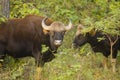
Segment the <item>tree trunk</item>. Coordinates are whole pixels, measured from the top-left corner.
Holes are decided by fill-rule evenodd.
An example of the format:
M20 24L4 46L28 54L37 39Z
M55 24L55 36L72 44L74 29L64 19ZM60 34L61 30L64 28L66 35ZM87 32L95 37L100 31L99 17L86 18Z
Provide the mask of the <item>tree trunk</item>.
M10 0L2 0L2 14L7 18L9 18L10 12Z

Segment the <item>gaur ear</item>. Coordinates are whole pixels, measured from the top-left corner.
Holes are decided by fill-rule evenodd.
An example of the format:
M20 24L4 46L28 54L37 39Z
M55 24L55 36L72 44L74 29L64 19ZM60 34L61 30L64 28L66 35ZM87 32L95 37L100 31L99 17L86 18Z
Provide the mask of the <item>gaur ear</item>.
M96 29L94 28L92 29L91 30L89 33L92 37L93 36L96 34Z
M77 28L79 30L81 30L85 27L81 24L79 24Z
M50 33L49 32L48 30L43 29L43 33L46 34Z

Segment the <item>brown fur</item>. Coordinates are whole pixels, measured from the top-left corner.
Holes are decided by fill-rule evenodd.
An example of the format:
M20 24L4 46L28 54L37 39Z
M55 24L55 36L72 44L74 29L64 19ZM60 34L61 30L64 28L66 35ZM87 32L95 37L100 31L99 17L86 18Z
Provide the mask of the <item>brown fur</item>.
M59 31L57 32L64 31L65 31L65 27L67 27L61 22L53 22L51 26L52 26L51 30L54 31Z
M7 54L13 57L17 58L29 56L33 56L36 60L38 62L41 60L38 60L42 58L39 58L43 56L43 59L47 57L48 58L53 56L51 52L49 51L46 52L45 56L41 54L41 45L43 44L50 47L51 50L49 35L44 33L42 28L41 23L44 17L33 15L29 15L27 16L26 17L22 19L23 18L17 19L9 19L9 20L5 22L0 24L0 55L4 55ZM49 25L53 22L52 21L48 19L46 22L47 25ZM46 59L45 61L47 61Z

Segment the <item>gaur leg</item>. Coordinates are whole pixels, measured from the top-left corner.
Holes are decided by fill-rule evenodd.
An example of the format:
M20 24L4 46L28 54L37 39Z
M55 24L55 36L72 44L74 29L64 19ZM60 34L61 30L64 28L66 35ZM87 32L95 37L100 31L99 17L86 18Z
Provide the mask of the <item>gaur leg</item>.
M112 70L115 74L116 71L116 58L112 58L111 60Z
M34 59L35 57L36 64L36 66L37 64L35 73L34 78L36 80L41 80L41 77L42 67L44 64L44 62L42 60L42 54L41 54L39 49L35 48L34 50L33 48L33 54L32 52Z
M112 56L111 60L112 70L115 74L116 71L116 60L117 54L117 50L113 50Z
M4 56L2 55L0 55L0 67L2 67L3 66L3 62Z
M5 56L5 45L1 44L0 45L0 68L2 66L3 60Z
M39 68L40 65L41 68L44 64L44 63L42 59L42 55L40 51L38 49L34 49L32 54L33 54L34 59L35 57L36 64Z
M105 54L107 53L103 53L104 58L103 59L103 66L106 71L108 68L108 55L109 57L110 53Z
M103 63L104 69L107 70L108 68L108 57L105 57L104 55Z
M43 58L42 58L44 62L48 62L54 59L55 57L53 53L49 50L48 50L44 53L43 54Z
M0 44L0 59L2 59L5 55L5 46Z

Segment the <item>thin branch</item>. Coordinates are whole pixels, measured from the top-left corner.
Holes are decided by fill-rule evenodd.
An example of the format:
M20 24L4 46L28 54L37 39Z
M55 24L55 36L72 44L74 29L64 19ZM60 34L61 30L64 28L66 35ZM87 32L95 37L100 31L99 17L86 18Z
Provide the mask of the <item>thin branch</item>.
M112 46L117 42L119 38L117 34L117 38L114 40L116 41L112 41L109 35L107 33L106 35L108 38Z
M113 43L113 45L117 42L119 38L118 39L118 34L117 37Z
M105 35L108 37L108 38L111 44L112 41L108 34Z

